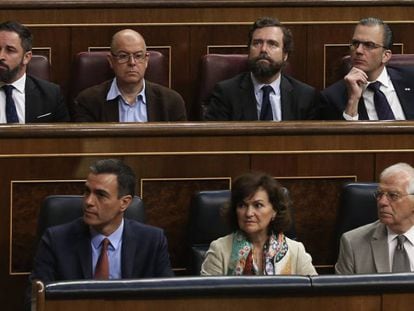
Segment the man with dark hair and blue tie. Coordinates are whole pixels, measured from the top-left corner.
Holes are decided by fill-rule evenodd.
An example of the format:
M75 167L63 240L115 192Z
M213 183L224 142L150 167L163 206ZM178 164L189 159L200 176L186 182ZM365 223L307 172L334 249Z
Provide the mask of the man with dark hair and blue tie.
M0 23L0 123L15 123L60 122L69 121L69 115L58 85L52 83L26 74L27 67L32 57L32 42L33 38L28 28L16 22L10 21Z
M390 27L379 18L369 17L360 20L356 26L350 44L351 69L344 79L333 84L321 92L321 112L324 119L349 120L397 120L414 119L414 69L406 66L402 67L396 67L386 66L392 55L393 36Z
M276 18L265 17L257 20L253 25L248 36L248 45L249 49L248 64L249 71L240 74L228 80L219 82L215 87L210 97L205 104L203 120L214 121L244 121L265 120L269 121L317 119L318 115L319 97L314 88L283 73L288 57L293 50L293 39L291 31L280 23Z

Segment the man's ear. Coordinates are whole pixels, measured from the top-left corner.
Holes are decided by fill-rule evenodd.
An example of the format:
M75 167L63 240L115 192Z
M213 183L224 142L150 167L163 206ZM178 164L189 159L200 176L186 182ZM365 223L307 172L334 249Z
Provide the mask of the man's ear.
M22 61L24 65L27 65L30 61L32 57L32 51L27 51L29 52L25 52L23 57L23 61Z
M390 60L392 56L392 51L390 50L385 50L383 53L382 59L382 63L384 64L388 63L389 59Z
M124 196L119 200L121 200L121 204L120 208L123 213L127 208L128 208L132 201L132 196L130 195L126 195Z
M289 53L284 53L283 58L284 61L287 61L289 55L287 54Z
M107 57L107 59L111 68L112 70L113 68L113 60L112 56L108 54Z

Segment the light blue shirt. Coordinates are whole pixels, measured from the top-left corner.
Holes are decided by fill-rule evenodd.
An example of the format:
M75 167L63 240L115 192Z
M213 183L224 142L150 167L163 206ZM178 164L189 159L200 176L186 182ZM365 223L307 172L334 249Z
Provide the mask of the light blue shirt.
M261 106L262 108L263 93L262 86L269 85L273 88L273 92L270 92L269 97L272 109L273 119L275 121L282 121L281 102L280 87L281 75L274 81L270 84L261 84L251 73L252 84L253 82L255 96L257 104L257 113L258 119L260 118Z
M116 82L116 78L114 78L106 98L108 101L118 98L119 120L121 122L148 122L146 101L145 90L145 80L143 80L143 88L136 98L134 103L130 104L124 99L118 87Z
M121 271L121 258L122 240L122 236L124 225L124 221L123 218L120 225L110 236L106 236L99 233L95 230L91 228L90 230L91 236L92 262L92 275L94 275L97 262L101 252L102 242L104 238L108 238L110 242L108 246L109 273L109 279L121 279L122 276Z

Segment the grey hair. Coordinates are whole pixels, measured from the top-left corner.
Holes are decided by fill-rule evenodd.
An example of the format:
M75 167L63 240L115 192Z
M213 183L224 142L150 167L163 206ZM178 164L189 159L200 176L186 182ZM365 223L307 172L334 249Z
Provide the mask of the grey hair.
M399 173L403 173L409 176L409 180L408 185L406 191L410 194L414 193L414 168L410 165L406 163L401 162L396 164L395 164L388 167L383 170L380 175L380 180L383 180L382 179Z

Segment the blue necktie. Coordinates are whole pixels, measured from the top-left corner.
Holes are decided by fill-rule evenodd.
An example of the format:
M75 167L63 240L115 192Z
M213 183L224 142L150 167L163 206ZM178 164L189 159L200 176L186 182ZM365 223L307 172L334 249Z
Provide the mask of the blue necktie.
M384 94L380 89L381 83L380 84L379 80L368 85L368 88L374 92L374 103L375 107L378 117L379 120L395 120L395 117L387 100L385 95Z
M271 86L269 85L267 85L262 87L263 95L261 109L260 116L260 120L273 120L273 116L272 109L270 102L270 92L273 90Z
M19 123L19 120L17 114L15 103L12 97L12 92L14 87L10 85L4 85L3 88L5 92L6 96L6 117L7 123Z

